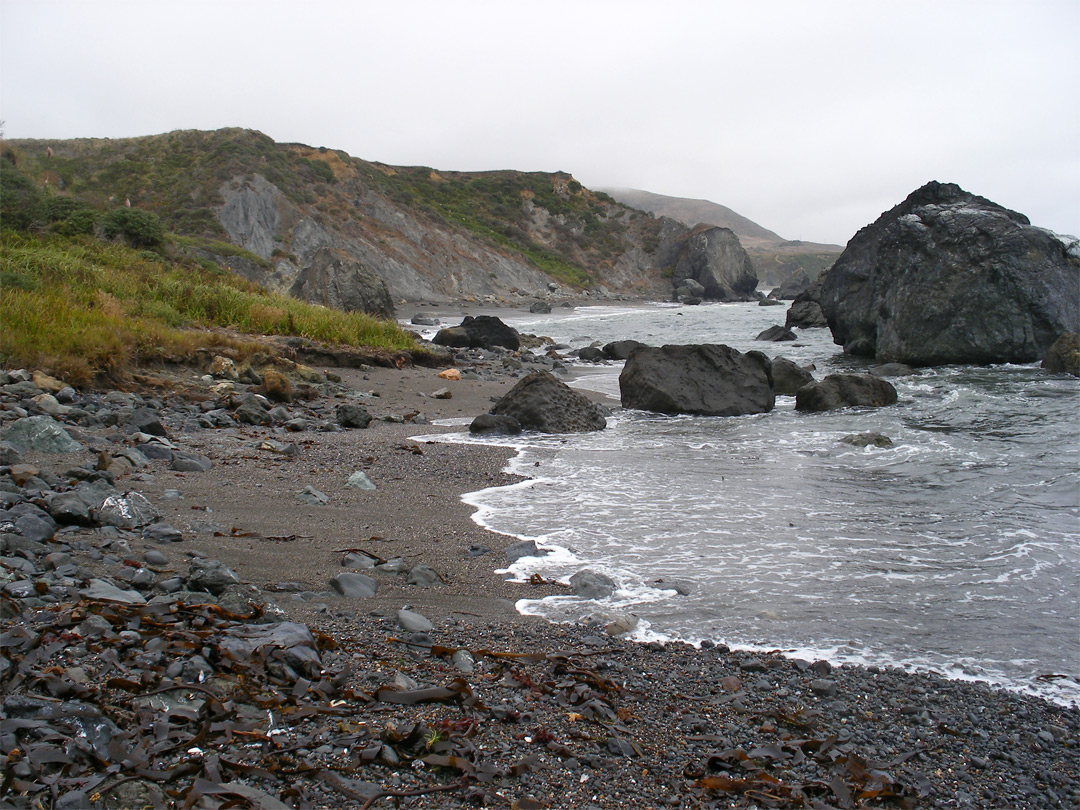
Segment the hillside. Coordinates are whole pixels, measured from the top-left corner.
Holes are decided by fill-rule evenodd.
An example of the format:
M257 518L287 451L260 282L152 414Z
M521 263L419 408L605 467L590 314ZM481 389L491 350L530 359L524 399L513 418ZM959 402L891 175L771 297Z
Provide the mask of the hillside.
M754 269L762 283L770 286L782 284L800 269L812 279L829 266L842 251L844 246L800 241L789 241L727 207L710 201L672 197L634 189L605 189L606 193L619 202L664 217L668 217L690 227L700 224L708 224L728 228L733 231L750 256Z
M333 307L387 314L402 302L468 300L518 302L545 297L622 297L670 299L673 269L686 248L689 228L669 218L652 216L583 187L568 173L442 172L426 167L396 167L355 158L340 150L277 142L254 130L226 129L212 132L184 131L130 139L20 140L4 144L11 161L49 195L104 211L129 206L157 214L169 231L181 236L192 257L216 262L267 289ZM717 278L727 272L722 266L704 269Z

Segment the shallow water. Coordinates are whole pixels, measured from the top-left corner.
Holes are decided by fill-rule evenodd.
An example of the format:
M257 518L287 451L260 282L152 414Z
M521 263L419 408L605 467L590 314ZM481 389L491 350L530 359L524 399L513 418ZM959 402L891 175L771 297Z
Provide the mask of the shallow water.
M1080 700L1080 428L1077 380L1046 374L1035 366L943 367L896 379L899 404L882 409L811 414L795 413L793 398L781 397L770 414L732 418L674 417L618 410L603 432L578 436L526 436L511 468L531 481L469 495L479 522L496 531L535 540L555 553L518 562L512 573L564 579L585 567L605 572L620 585L614 597L597 603L564 596L519 604L519 609L561 621L631 612L641 620L638 638L712 639L733 646L791 650L799 655L931 669L955 677L976 677L1064 701ZM649 344L717 342L817 365L816 377L866 365L839 353L827 330L801 330L797 343L756 343L754 335L784 318L784 308L729 304L697 307L593 308L506 320L519 329L576 345L633 337ZM618 397L617 364L584 373L574 384ZM839 441L843 436L871 430L890 436L893 448L856 448ZM478 441L462 434L451 440Z

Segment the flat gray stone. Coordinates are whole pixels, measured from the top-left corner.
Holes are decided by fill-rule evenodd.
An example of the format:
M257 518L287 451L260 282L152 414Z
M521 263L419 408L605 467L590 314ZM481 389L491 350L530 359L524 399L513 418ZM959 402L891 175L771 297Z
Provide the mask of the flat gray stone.
M309 485L304 487L302 491L297 494L297 498L303 502L315 506L320 506L329 503L330 499L327 495Z
M424 564L419 564L414 566L409 570L407 580L408 584L424 587L429 587L437 584L441 582L441 578L435 570Z
M434 626L432 622L422 615L413 611L406 609L397 611L396 618L400 627L408 632L426 632L432 630Z
M185 472L202 472L209 471L213 466L212 462L207 456L179 451L173 451L170 465L170 469L174 471Z
M377 581L370 577L362 574L350 572L344 572L330 579L329 584L339 595L350 598L363 598L375 596L377 589Z
M124 604L146 604L145 598L135 590L125 590L104 580L95 578L90 580L87 587L80 591L81 596L88 599L117 602Z

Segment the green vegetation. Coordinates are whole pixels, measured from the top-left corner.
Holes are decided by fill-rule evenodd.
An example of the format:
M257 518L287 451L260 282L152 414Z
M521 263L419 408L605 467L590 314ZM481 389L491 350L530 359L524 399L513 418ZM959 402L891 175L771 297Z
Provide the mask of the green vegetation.
M268 294L214 265L208 268L193 261L174 262L154 253L86 237L74 239L50 234L39 235L5 230L0 237L0 311L3 317L3 338L0 344L0 361L8 365L43 368L75 384L87 384L99 376L120 374L139 362L191 360L199 348L231 343L241 347L243 340L213 331L224 329L251 335L297 335L331 343L396 350L416 348L413 336L393 322L307 304L285 296Z
M123 238L134 247L155 248L161 246L165 233L159 217L153 213L136 208L118 208L107 212L101 219L103 235L108 239Z

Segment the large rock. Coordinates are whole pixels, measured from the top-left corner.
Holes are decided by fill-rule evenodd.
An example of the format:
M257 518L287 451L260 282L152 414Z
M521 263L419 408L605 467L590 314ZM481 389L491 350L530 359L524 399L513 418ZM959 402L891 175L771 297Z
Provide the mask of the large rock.
M796 410L818 412L847 407L878 407L894 404L897 400L897 390L886 380L870 375L844 374L827 375L823 380L805 385L796 392Z
M1041 366L1049 371L1057 373L1066 373L1080 377L1080 335L1074 332L1070 332L1061 335L1051 346L1042 360Z
M605 358L612 360L619 361L626 360L635 349L643 347L647 345L639 341L631 339L614 341L604 345L602 350Z
M441 329L432 340L433 343L454 348L480 348L489 349L500 347L516 351L520 346L520 338L516 330L508 326L495 316L466 316L459 326Z
M393 302L382 278L343 250L324 247L316 251L307 266L301 270L290 290L290 294L303 300L336 309L359 312L390 318L394 312Z
M797 339L797 335L790 329L784 326L774 325L756 335L755 340L776 342L789 341L793 341Z
M828 328L828 323L820 305L819 300L824 274L822 274L807 289L795 296L786 314L785 326L789 328Z
M796 263L792 263L791 275L782 282L780 286L772 290L769 295L772 299L783 300L792 300L811 286L812 280L803 268Z
M771 363L764 354L754 351L743 354L725 345L668 345L658 348L648 347L637 349L627 360L620 377L621 400L624 407L673 414L680 413L702 415L727 416L768 412L772 410L775 400L771 379Z
M712 226L700 226L686 233L682 238L679 251L673 267L672 278L673 290L683 287L694 288L687 284L688 280L696 281L703 289L701 296L707 299L723 301L750 301L758 299L755 293L758 281L749 257L736 236L730 229Z
M779 395L794 396L799 389L815 380L810 371L799 366L789 359L782 357L774 357L772 361L771 375L775 394Z
M575 391L547 372L539 371L524 377L505 395L500 399L490 411L492 415L511 417L517 421L522 429L550 433L576 433L603 430L606 426L605 409L579 392Z
M1062 332L1080 331L1080 241L1031 226L1026 217L950 184L931 182L858 232L822 280L819 301L836 341L847 353L920 366L954 363L1025 363L1039 360Z
M67 453L80 451L83 446L76 441L49 415L25 417L18 419L9 425L3 432L3 439L16 450L22 452Z

